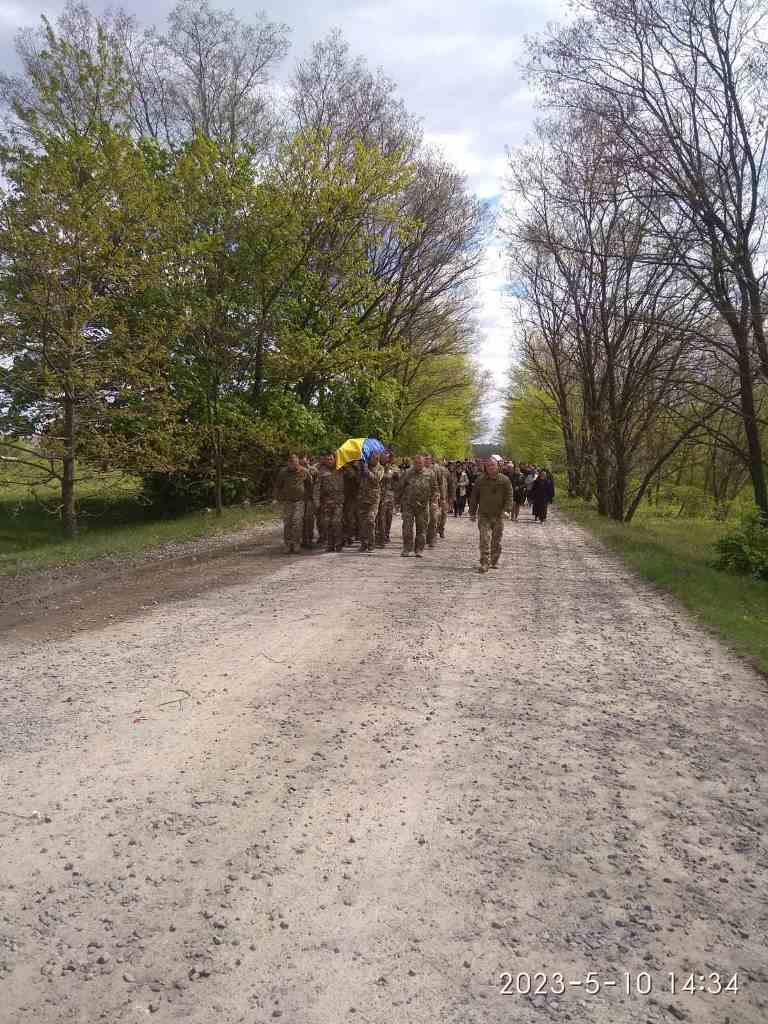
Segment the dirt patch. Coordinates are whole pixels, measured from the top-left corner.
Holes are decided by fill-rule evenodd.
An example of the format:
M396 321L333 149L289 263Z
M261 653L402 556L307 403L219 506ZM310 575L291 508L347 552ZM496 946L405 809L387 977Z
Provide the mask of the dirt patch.
M165 603L199 595L208 591L237 585L272 571L287 557L282 550L278 525L270 521L227 536L169 545L133 557L106 557L79 565L56 567L0 580L0 634L9 638L32 640L61 638L133 617Z

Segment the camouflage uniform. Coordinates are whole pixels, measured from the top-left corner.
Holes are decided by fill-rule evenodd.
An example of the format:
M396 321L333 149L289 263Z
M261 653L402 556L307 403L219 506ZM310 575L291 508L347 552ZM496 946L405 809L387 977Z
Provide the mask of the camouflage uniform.
M445 483L445 499L442 506L439 528L439 536L444 537L446 524L449 510L453 508L456 496L456 479L452 470L448 467L444 465L440 467L443 472Z
M512 486L508 477L500 472L493 480L484 472L478 477L473 487L470 502L470 516L478 515L481 572L490 567L496 567L501 553L504 527L504 512L510 512L512 504Z
M441 511L443 487L442 475L439 472L439 466L433 465L424 469L428 473L434 478L435 484L435 489L429 504L426 539L428 547L434 547L439 525Z
M424 549L431 505L439 496L435 475L428 469L418 470L414 467L404 473L399 483L398 496L401 507L402 521L403 554L409 554L414 547L414 525L415 527L415 552L420 555Z
M358 536L359 527L358 522L358 507L359 475L358 466L352 462L343 467L344 491L343 520L344 542L350 545Z
M345 479L342 470L337 470L326 467L327 472L320 473L318 481L318 489L319 505L327 551L341 551L344 543L343 514L345 495Z
M384 466L384 476L382 482L382 493L376 525L376 545L383 548L390 541L390 533L395 504L395 496L401 475L398 467L390 463Z
M307 479L305 483L304 513L302 535L302 546L311 548L314 541L316 498L318 475L318 469L313 466L307 466Z
M325 476L336 471L324 463L321 463L317 468L317 480L315 492L315 502L316 524L318 536L318 543L324 546L326 539L326 533L324 515L324 510L321 495L321 480Z
M361 476L358 499L361 546L361 550L371 551L374 545L376 528L376 520L380 503L382 482L385 473L383 465L378 464L371 466L365 467Z
M439 464L435 468L438 478L438 482L440 489L440 511L437 520L437 532L440 537L444 539L446 522L448 511L448 505L452 488L451 485L451 475L446 466Z
M295 469L285 465L279 472L276 480L274 492L275 499L282 503L283 531L285 545L289 551L301 544L304 512L305 482L308 474L306 469L300 466Z

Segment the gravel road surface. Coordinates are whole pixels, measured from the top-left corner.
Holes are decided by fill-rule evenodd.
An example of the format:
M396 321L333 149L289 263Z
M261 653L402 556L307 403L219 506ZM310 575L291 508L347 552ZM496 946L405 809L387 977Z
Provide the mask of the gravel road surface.
M397 545L371 554L279 556L276 532L228 553L238 570L164 601L162 562L155 565L159 604L125 609L105 624L81 614L68 634L60 615L48 639L45 620L6 630L0 655L0 1020L5 1023L180 1021L196 1024L510 1024L540 1022L755 1024L768 1020L768 689L766 681L630 572L580 529L556 516L542 528L525 517L508 526L502 566L484 577L476 573L476 529L468 520L448 522L448 537L422 560L400 558Z

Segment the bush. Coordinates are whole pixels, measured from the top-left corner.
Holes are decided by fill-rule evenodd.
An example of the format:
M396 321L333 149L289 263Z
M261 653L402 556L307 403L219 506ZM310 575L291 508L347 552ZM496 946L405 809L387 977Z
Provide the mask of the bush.
M747 574L758 580L768 581L768 527L757 512L743 518L738 528L720 538L716 544L718 555L712 564L715 568L739 574Z
M223 454L223 504L228 505L249 501L263 500L269 496L275 475L280 465L284 463L291 440L283 436L268 422L254 417L250 410L234 399L221 410L219 427ZM143 474L143 490L145 498L159 511L171 516L213 506L215 502L215 473L214 454L207 440L204 426L198 425L198 442L185 463L172 472L151 472Z

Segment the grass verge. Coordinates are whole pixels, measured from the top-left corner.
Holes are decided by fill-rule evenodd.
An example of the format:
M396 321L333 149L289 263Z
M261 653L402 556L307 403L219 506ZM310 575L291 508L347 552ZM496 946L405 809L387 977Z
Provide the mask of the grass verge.
M714 556L714 543L729 528L723 524L705 520L675 520L644 517L630 524L619 524L598 515L595 510L581 502L566 499L557 502L569 516L588 529L644 577L673 595L701 622L710 627L736 652L749 658L760 671L768 676L768 583L753 580L748 577L732 575L710 567L707 563Z
M0 576L57 565L83 562L107 555L131 555L172 542L183 542L236 531L274 516L269 506L231 507L220 517L211 512L199 512L172 519L158 519L156 511L137 502L135 488L128 483L124 488L85 498L81 504L81 533L75 540L68 540L63 536L59 519L50 513L43 504L0 492Z

